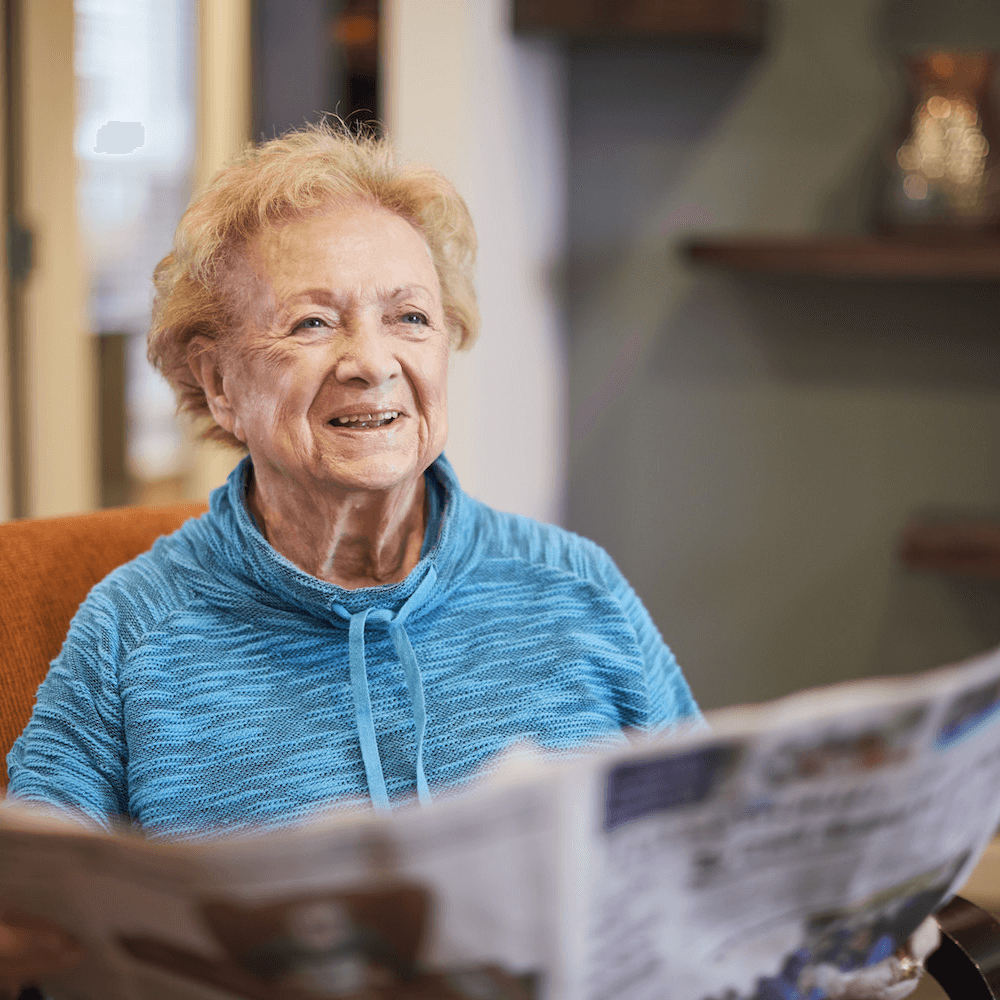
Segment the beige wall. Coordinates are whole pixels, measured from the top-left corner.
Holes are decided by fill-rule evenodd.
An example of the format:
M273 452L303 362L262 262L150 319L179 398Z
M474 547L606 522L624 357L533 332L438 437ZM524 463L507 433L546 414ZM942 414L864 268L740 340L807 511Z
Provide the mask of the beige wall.
M859 675L922 669L1000 641L998 587L903 571L895 552L908 518L927 508L1000 509L1000 374L996 360L997 286L743 279L692 267L676 249L691 232L800 233L861 228L870 221L868 170L899 96L892 65L875 47L876 0L775 0L772 40L757 58L703 51L589 49L574 55L570 72L571 446L568 525L607 546L643 598L706 706L756 699Z
M553 46L515 42L509 33L509 0L386 0L385 118L399 155L403 160L430 163L452 179L470 206L480 243L477 285L483 320L482 338L470 353L453 358L449 405L450 430L446 451L467 491L494 506L550 521L560 519L563 499L565 422L565 365L561 309L552 278L563 252L566 148L562 116L565 61Z
M86 315L86 278L76 222L74 135L73 0L47 0L43 3L22 3L24 94L24 221L35 234L35 266L26 283L24 295L26 411L24 415L27 461L27 503L30 516L43 516L90 509L96 501L94 362Z
M251 124L250 63L250 0L201 0L199 7L199 66L198 143L196 187L206 184L223 165L249 141ZM202 499L224 480L241 456L234 450L198 441L188 435L188 472L185 478L185 495L191 499Z

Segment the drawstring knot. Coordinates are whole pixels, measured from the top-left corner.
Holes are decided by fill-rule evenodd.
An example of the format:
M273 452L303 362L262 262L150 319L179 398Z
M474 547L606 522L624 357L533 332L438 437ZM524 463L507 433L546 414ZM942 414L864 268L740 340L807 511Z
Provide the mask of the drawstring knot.
M372 803L377 810L389 810L389 800L375 730L365 658L365 629L368 622L387 622L389 634L401 664L412 704L416 734L416 783L418 798L422 805L428 805L432 800L424 769L423 748L427 718L422 680L418 662L405 627L406 620L414 609L419 608L436 581L436 571L432 565L414 592L396 612L381 608L367 608L352 614L341 604L333 604L333 611L349 622L349 650L350 674L360 746Z

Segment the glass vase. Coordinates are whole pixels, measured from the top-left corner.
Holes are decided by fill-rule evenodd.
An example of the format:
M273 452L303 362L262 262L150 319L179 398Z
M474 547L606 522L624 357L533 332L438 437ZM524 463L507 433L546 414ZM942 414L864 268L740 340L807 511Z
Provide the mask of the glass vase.
M879 210L881 229L892 233L937 232L941 235L1000 231L1000 140L996 136L996 119L993 111L991 85L998 66L998 53L981 51L931 51L905 57L908 74L908 114L903 126L887 146Z

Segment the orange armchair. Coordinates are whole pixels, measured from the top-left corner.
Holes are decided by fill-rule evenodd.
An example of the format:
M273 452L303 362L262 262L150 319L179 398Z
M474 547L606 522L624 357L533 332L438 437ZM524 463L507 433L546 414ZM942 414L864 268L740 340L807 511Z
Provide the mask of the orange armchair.
M121 508L59 518L14 521L0 524L0 760L0 788L7 788L6 753L26 725L34 704L36 691L65 638L71 618L91 588L115 568L147 550L159 536L170 533L191 517L199 516L207 507L204 503L152 507Z

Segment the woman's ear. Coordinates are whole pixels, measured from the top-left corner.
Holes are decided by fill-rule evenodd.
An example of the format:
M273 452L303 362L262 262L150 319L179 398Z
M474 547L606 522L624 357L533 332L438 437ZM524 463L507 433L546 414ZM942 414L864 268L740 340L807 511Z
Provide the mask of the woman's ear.
M218 345L216 341L202 335L196 335L189 343L187 351L187 362L193 376L204 392L209 409L214 419L222 428L235 436L239 437L236 431L236 415L232 402L227 394L220 362Z

